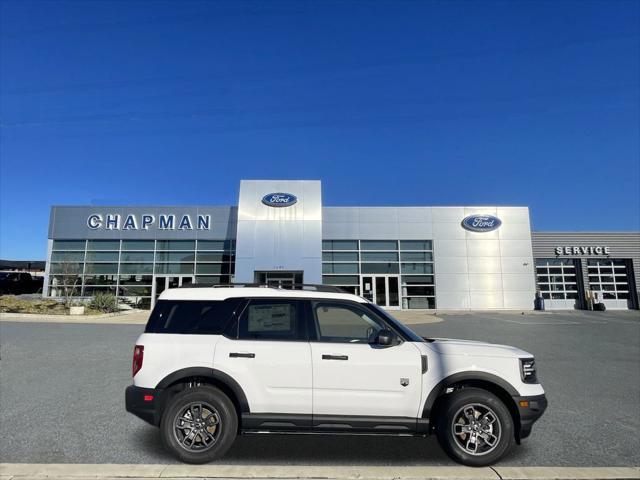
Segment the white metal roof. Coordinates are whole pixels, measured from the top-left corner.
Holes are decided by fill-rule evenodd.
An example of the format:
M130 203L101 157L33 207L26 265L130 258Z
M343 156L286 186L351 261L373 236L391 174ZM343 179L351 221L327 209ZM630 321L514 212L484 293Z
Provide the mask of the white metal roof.
M243 297L276 297L326 299L333 299L348 300L367 304L367 300L353 294L328 292L309 290L295 290L266 287L201 287L199 288L181 288L167 289L160 295L159 300L224 300L228 298Z

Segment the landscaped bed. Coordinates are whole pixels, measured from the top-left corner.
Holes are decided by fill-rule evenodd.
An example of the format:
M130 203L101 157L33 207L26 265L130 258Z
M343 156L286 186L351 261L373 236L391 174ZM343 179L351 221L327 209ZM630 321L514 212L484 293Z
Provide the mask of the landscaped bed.
M36 314L59 315L69 315L69 309L63 304L54 300L47 300L40 298L23 298L11 295L0 296L0 313L19 313ZM95 315L103 313L87 306L84 312L85 315Z

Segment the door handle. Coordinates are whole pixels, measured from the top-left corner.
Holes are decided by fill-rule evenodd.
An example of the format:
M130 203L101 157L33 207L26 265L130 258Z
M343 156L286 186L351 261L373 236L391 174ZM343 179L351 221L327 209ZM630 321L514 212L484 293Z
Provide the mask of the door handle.
M346 355L335 355L323 354L322 357L323 360L344 360L344 361L348 360L348 356Z
M229 353L229 355L230 358L255 358L255 354L253 353L244 353L233 352Z

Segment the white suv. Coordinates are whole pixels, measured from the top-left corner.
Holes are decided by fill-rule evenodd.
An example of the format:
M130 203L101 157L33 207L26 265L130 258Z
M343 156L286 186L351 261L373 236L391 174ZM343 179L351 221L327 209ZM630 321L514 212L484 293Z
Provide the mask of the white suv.
M252 286L229 286L222 288L182 288L163 291L135 348L133 359L134 384L126 389L126 409L160 429L164 445L185 463L205 463L225 455L237 434L262 433L425 435L435 432L444 450L457 461L467 465L479 466L492 464L529 434L533 423L544 413L547 403L542 386L537 381L533 356L517 348L477 342L422 338L368 300L328 287L298 287L292 290Z

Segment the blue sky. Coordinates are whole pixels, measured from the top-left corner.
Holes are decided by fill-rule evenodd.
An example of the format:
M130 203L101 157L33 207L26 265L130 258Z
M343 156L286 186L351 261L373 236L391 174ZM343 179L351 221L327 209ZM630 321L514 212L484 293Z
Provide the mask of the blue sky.
M533 228L540 230L638 230L640 226L640 1L569 1L554 2L378 2L319 1L263 2L111 2L1 1L0 258L44 258L49 210L51 204L236 204L240 178L283 178L322 179L325 205L439 205L490 204L531 206Z

